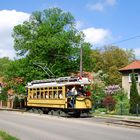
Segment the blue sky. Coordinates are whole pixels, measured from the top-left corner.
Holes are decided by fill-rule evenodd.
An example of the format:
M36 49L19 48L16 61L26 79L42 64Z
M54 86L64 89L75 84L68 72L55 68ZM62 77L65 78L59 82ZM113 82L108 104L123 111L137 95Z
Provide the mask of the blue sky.
M139 6L140 4L140 0L84 0L0 0L0 57L8 56L12 59L15 55L13 48L13 40L11 37L12 28L16 25L22 23L23 21L28 19L31 13L38 10L41 11L47 8L58 7L65 11L70 11L75 18L77 28L85 33L85 40L93 44L93 48L98 47L116 42L120 42L120 41L128 39L128 40L120 43L114 44L121 48L126 49L134 49L137 59L140 59L140 37L134 37L136 36L140 36L140 20L139 16L140 10ZM130 37L135 38L129 40Z

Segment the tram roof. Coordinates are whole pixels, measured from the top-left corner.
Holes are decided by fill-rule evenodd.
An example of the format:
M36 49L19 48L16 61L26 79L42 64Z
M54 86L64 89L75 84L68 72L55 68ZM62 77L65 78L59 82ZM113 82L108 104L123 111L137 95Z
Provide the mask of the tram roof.
M90 80L89 82L88 78L84 78L80 79L75 77L73 78L74 77L70 78L62 77L63 78L55 79L56 80L52 79L42 80L33 81L27 84L29 85L25 86L28 88L33 88L48 87L54 87L58 86L58 87L62 86L73 85L86 85L90 84Z

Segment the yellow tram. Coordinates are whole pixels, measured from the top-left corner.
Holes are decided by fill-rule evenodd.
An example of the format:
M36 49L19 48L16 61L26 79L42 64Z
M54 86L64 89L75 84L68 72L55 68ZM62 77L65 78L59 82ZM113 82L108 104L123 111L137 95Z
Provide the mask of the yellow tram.
M27 86L26 85L28 95L27 96L27 109L32 112L41 113L45 113L53 115L58 115L62 116L73 115L79 116L82 114L87 114L87 116L92 108L92 102L90 93L87 89L86 87L89 85L90 85L90 80L89 82L88 78L70 77L61 77L56 79L38 80L30 82Z

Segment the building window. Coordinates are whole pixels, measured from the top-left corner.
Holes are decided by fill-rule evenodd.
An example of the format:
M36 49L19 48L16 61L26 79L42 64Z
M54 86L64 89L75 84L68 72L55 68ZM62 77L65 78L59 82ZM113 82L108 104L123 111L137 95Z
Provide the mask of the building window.
M134 73L134 74L136 81L136 82L140 82L140 78L138 73ZM133 73L129 74L129 82L133 82L131 80L131 76L132 74Z

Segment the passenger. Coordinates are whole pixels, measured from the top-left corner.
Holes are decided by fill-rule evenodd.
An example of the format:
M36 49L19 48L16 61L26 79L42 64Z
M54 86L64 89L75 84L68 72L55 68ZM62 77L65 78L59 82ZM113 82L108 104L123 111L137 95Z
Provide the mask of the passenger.
M61 91L59 94L59 98L62 99L63 97Z
M77 95L77 91L75 87L75 85L71 90L71 92L74 94L72 95Z
M67 92L66 92L68 97L73 95L72 94L72 93L70 89L68 88L67 87Z
M49 99L47 98L49 98L48 94L45 94L45 98Z
M74 108L75 104L75 99L77 94L77 90L76 90L75 86L70 90L69 89L68 94L69 100L68 98L71 109L72 108Z
M82 86L81 85L78 89L78 94L79 96L83 96L85 92Z
M54 98L58 98L58 93L54 92Z

